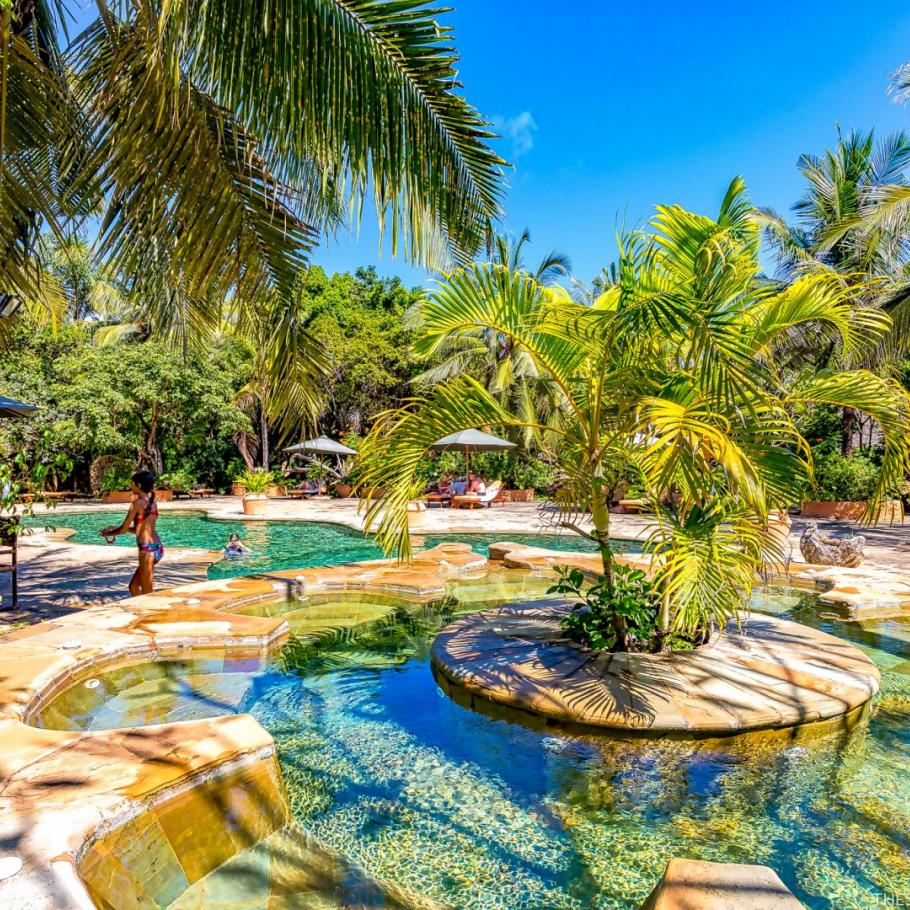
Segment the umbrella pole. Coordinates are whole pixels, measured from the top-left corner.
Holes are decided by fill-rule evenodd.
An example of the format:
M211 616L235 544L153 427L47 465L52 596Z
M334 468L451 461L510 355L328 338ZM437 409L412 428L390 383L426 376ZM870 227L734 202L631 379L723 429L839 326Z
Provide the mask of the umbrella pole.
M467 446L465 447L466 467L466 484L470 484L470 480L469 476L470 472L469 451L469 447Z

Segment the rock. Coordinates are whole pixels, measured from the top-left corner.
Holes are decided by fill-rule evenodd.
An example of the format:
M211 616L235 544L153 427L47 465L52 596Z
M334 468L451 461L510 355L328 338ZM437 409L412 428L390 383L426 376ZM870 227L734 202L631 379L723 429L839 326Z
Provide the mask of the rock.
M655 889L642 906L641 910L754 910L805 910L804 905L797 900L772 869L759 865L725 864L673 858L668 864L663 877Z
M863 562L865 538L861 536L839 539L822 536L818 529L817 523L812 522L803 532L800 539L800 550L806 562L817 565L830 565L848 567L857 567Z

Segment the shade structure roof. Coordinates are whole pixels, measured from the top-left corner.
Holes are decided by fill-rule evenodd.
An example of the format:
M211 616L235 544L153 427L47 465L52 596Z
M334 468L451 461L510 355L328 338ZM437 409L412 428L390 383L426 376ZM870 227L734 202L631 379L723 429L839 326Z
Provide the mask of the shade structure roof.
M476 429L469 429L456 432L434 442L430 447L440 451L469 449L475 451L495 451L516 448L515 444L507 440L502 439Z
M301 442L286 448L285 451L292 452L310 452L320 454L343 455L356 455L357 451L325 436L319 436L319 437Z
M36 406L17 401L0 395L0 417L11 417L15 418L28 416L36 410Z

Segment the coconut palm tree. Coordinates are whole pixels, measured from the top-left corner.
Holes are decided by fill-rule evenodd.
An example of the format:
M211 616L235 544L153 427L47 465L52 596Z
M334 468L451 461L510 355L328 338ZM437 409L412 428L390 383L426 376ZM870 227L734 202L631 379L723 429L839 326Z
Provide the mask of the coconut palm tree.
M809 270L830 270L860 291L865 305L882 307L892 315L894 330L876 347L865 352L866 366L881 370L892 356L904 354L910 339L907 322L910 317L910 276L906 270L910 259L910 205L899 206L901 196L910 199L907 169L910 164L910 135L897 131L876 145L873 132L839 134L836 146L821 156L801 155L798 167L807 184L805 191L793 208L796 223L792 226L771 210L763 210L759 216L778 259L780 279L790 281ZM832 335L796 339L798 353L822 365L838 361L843 354ZM856 414L848 409L843 412L841 449L844 456L853 453Z
M288 295L300 267L324 230L332 230L347 209L359 213L369 200L394 251L403 250L415 261L436 266L471 257L482 244L491 220L497 216L503 184L500 159L489 149L486 123L460 93L451 34L424 3L393 0L298 0L277 4L214 0L97 2L97 19L66 48L61 11L56 0L0 0L0 289L29 297L39 293L34 251L40 226L60 232L98 205L102 210L97 250L103 262L146 302L176 289L187 306L204 310L229 294L252 303L275 291Z
M424 301L419 349L429 353L443 339L482 328L514 340L559 390L564 422L553 434L550 454L565 479L556 501L567 524L577 529L576 511L589 511L608 593L613 584L607 473L617 456L632 461L640 472L658 519L652 544L657 585L662 594L662 633L722 625L741 608L760 564L768 557L769 537L764 533L769 510L790 504L811 476L811 454L792 417L793 409L808 402L852 407L875 416L884 430L884 459L875 499L879 500L910 463L910 399L898 384L861 369L790 375L780 369L775 356L779 338L801 327L827 325L850 357L878 341L890 322L882 311L862 307L853 290L828 273L812 271L781 287L762 281L759 263L760 231L741 180L733 181L716 220L674 206L660 207L648 226L623 238L618 279L590 307L499 263L474 264L449 276ZM472 375L457 375L380 418L360 449L361 483L388 490L384 499L367 504L366 521L386 549L408 556L407 504L417 464L434 440L456 430L477 426L527 428L527 418L509 409ZM614 615L619 649L626 645L622 615Z
M309 422L313 423L323 404L320 381L327 369L324 356L309 333L310 315L298 293L287 298L274 294L270 299L255 307L234 306L229 312L223 331L247 348L250 362L249 378L237 393L235 403L250 415L254 426L258 423L258 435L237 441L243 455L248 459L254 441L259 443L262 469L268 470L270 466L270 425L276 424L284 434L299 430Z
M472 331L463 329L438 337L428 355L440 362L414 378L413 383L418 386L430 386L461 374L481 377L485 386L500 403L524 415L527 425L522 433L513 434L527 446L533 446L540 433L533 427L560 420L560 410L556 405L555 388L549 376L540 372L534 360L516 339L483 326L478 326ZM517 240L509 234L495 234L487 243L488 260L509 275L527 274L540 286L553 286L561 279L570 276L571 262L568 256L557 250L549 251L532 270L526 264L524 252L532 237L526 228ZM419 304L409 316L409 325L419 332L422 328L424 309Z

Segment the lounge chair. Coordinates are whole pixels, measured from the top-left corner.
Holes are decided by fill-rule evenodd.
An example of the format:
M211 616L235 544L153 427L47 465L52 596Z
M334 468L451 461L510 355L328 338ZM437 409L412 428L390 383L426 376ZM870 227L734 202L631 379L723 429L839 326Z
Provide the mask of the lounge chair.
M618 505L622 508L624 513L629 514L638 514L649 510L649 502L645 499L620 499Z
M477 508L490 507L495 500L496 502L503 485L501 479L488 484L483 494L469 493L453 496L451 502L451 508L466 508L470 509Z
M320 491L318 483L314 481L305 481L295 488L289 486L286 490L286 495L291 498L309 498L318 495Z
M201 484L196 484L193 488L188 491L187 490L189 498L197 497L202 498L213 495L217 492L212 488L208 488Z

